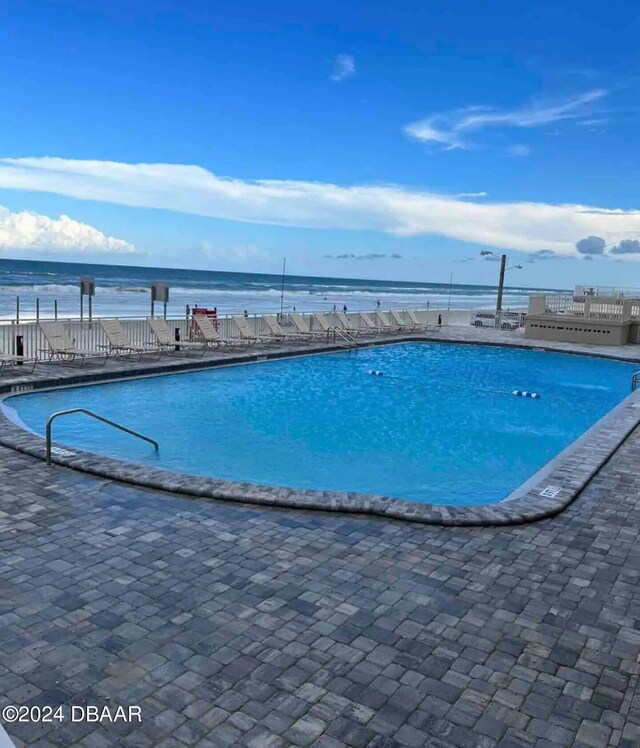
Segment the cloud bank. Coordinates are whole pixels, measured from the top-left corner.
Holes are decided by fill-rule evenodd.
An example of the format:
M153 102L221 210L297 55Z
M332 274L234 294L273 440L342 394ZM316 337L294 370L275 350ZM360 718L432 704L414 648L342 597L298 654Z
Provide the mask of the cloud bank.
M622 240L618 245L613 246L610 251L611 254L640 254L640 241L633 239Z
M131 254L136 252L135 246L125 241L106 235L90 225L79 222L65 215L61 215L58 219L52 219L44 215L28 211L12 212L0 205L0 249L23 251L28 250L40 251L111 254Z
M553 204L538 202L491 202L405 189L396 185L358 186L341 186L329 183L286 180L245 180L221 177L198 166L166 164L144 164L52 158L0 159L0 188L48 192L80 199L96 200L125 205L174 211L236 221L305 228L377 231L403 237L432 234L491 247L534 253L544 249L563 255L579 256L575 242L581 237L600 236L610 245L634 235L640 236L640 210L627 211L575 204Z
M425 143L439 144L447 149L471 147L467 137L471 134L489 128L539 128L562 120L573 119L580 121L589 119L590 111L588 105L604 97L608 91L602 89L597 89L555 103L533 103L513 110L495 108L487 106L475 106L432 115L405 126L405 132L411 137ZM514 155L528 155L527 147L520 145L515 147Z
M640 253L640 240L636 239L623 239L619 243L608 246L604 238L597 236L589 236L577 242L576 247L579 253L584 256L584 259L592 259L596 256L627 255L629 259L639 259Z

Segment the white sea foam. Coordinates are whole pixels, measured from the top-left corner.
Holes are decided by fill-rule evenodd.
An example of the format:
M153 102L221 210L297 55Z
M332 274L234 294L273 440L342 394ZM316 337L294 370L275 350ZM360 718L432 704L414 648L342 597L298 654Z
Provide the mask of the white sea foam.
M96 295L93 299L93 314L100 315L138 316L149 314L150 309L149 286L152 278L168 277L173 272L179 273L175 286L170 286L169 315L184 315L187 306L217 307L220 313L236 313L246 311L252 313L290 311L295 307L299 311L330 310L334 305L341 309L345 304L351 310L373 309L379 301L382 308L430 308L434 310L492 308L495 304L495 292L487 287L403 284L369 280L347 281L294 277L286 279L283 297L279 278L257 275L227 274L153 270L137 268L135 274L115 267L105 286L104 278L96 277ZM75 316L79 314L79 286L73 274L91 273L79 267L66 266L58 272L6 269L0 276L5 282L0 288L0 318L14 318L16 313L16 297L20 297L20 318L35 316L36 302L41 316L52 316L56 307L60 316ZM506 289L503 305L512 309L526 307L527 289ZM16 280L16 285L8 284L8 280ZM50 278L59 282L46 282ZM85 299L85 314L88 305Z

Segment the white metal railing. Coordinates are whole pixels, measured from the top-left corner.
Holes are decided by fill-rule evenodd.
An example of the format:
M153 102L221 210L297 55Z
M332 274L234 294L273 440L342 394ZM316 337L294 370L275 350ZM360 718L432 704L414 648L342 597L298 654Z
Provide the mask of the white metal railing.
M333 336L333 341L344 347L358 349L358 341L348 332L338 327L333 327L329 334Z
M574 296L576 299L583 300L586 298L595 298L604 297L622 299L622 298L633 299L640 299L640 289L628 287L600 286L595 286L575 285Z
M555 317L559 316L595 320L628 321L640 319L640 299L625 298L621 296L600 296L592 295L581 298L575 295L552 294L544 296L535 294L530 297L529 314L537 316L544 316Z
M156 453L159 453L159 445L157 441L136 431L122 425L112 420L84 408L74 408L55 412L47 419L45 430L46 438L46 457L47 465L51 466L52 460L52 426L54 421L63 416L74 414L83 414L130 435L149 443L153 446Z
M43 352L49 349L37 321L0 321L0 352L43 357ZM98 317L91 320L66 319L59 318L76 347L88 350L101 350L108 342ZM415 314L421 323L432 326L469 326L475 314L484 310L415 310ZM126 335L134 345L156 342L146 318L118 317ZM167 318L170 327L178 332L180 339L185 340L193 339L196 334L192 319L178 318ZM216 322L220 336L224 339L240 338L240 332L230 315L218 315ZM249 327L257 336L270 334L262 315L252 314L246 316ZM346 312L350 327L357 329L364 326L359 312ZM300 313L308 318L309 329L314 332L324 332L311 312ZM287 313L278 318L284 330L293 333L297 332ZM324 312L332 325L342 327L332 312ZM19 342L22 348L18 352Z
M598 302L591 299L585 303L585 307L589 307L585 310L586 316L590 319L606 319L621 320L625 317L622 299L618 299L613 303Z

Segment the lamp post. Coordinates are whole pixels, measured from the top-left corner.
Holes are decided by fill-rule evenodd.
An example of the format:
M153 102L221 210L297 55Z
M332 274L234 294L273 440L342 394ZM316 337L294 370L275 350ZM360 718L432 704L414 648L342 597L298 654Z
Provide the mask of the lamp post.
M507 255L503 253L500 257L500 267L498 291L496 306L496 324L498 327L500 320L499 320L502 310L502 302L504 287L504 282L505 274L508 270L515 269L522 269L522 265L515 265L507 266ZM497 254L490 250L482 250L480 254L485 257L489 255L497 257Z

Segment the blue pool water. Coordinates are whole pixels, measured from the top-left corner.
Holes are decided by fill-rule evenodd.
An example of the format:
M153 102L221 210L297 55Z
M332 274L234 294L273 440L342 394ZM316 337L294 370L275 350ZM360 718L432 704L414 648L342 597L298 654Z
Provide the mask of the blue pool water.
M271 485L378 493L417 501L444 504L476 504L500 501L625 397L635 365L586 357L493 347L418 342L367 349L349 357L343 353L284 360L24 395L7 401L27 426L42 435L46 418L56 410L83 406L157 439L162 447L156 459L147 445L80 415L63 418L54 425L54 439L60 443L136 462L149 462L175 471ZM515 388L541 393L539 401L513 396ZM384 376L371 376L370 370L382 371Z

